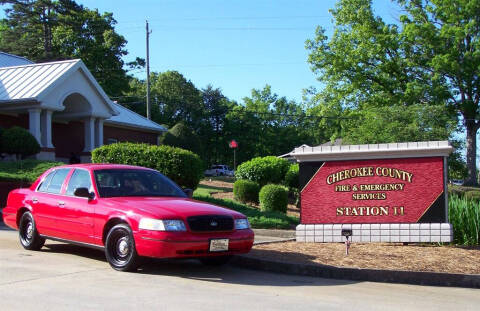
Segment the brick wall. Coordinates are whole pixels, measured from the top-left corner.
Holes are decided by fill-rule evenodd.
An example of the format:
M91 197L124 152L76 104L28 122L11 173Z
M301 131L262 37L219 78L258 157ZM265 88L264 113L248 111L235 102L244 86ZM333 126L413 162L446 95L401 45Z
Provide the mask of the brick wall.
M155 145L157 144L157 140L158 134L156 133L143 132L138 130L120 128L111 126L104 123L104 144L108 144L109 139L114 139L119 142L140 142Z

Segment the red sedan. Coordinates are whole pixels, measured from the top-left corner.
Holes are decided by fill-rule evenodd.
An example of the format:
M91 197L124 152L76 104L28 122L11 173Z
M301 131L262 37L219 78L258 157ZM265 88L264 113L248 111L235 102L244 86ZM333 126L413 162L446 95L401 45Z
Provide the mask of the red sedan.
M191 190L183 190L168 178L155 170L134 166L107 164L82 164L55 167L45 172L30 188L13 190L9 194L6 206L3 211L4 223L19 231L20 242L26 250L40 250L47 239L57 240L104 250L108 261L115 270L130 271L136 269L141 257L169 258L197 257L206 264L222 264L235 254L249 252L253 244L254 236L247 219L243 214L224 208L190 199Z

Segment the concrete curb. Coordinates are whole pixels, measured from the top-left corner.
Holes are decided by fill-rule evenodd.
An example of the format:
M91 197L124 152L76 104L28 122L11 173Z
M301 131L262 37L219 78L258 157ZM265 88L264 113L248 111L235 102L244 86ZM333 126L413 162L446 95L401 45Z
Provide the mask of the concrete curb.
M480 288L480 275L439 273L433 272L420 272L389 270L363 269L357 268L343 268L324 265L302 264L298 264L265 260L251 257L247 255L234 256L231 262L233 264L245 268L270 272L317 277L349 280L394 283L400 283L418 285L441 286L466 287L469 288Z

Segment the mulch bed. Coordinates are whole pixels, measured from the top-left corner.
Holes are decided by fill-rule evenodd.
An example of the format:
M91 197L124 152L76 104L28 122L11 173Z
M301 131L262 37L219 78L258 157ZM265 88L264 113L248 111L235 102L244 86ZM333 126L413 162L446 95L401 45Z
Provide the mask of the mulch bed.
M293 263L308 264L320 264L341 267L394 270L450 273L473 274L480 274L480 247L464 247L427 244L413 244L405 245L397 243L352 243L348 257L345 253L345 245L341 243L307 243L285 242L256 245L248 255L260 259Z

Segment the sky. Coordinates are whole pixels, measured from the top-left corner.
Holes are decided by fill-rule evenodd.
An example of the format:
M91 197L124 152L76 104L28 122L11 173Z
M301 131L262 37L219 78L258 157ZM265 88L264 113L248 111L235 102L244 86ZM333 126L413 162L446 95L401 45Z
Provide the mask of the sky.
M152 31L150 38L150 70L158 72L177 70L194 83L197 88L202 89L211 84L216 88L220 88L228 98L241 102L242 98L250 95L253 88L260 89L267 84L271 85L274 93L301 102L303 89L313 86L320 87L307 62L308 52L305 48L305 40L313 38L317 25L324 27L330 35L333 28L331 15L328 10L334 7L336 0L277 0L273 1L261 0L252 1L222 0L170 0L77 0L77 2L91 9L97 8L101 12L111 12L118 23L116 27L117 32L125 37L128 42L126 48L130 54L124 59L127 62L146 55L145 32L145 21L148 20ZM390 0L378 0L373 2L377 13L388 20L399 14ZM136 77L145 78L145 72L135 72Z

